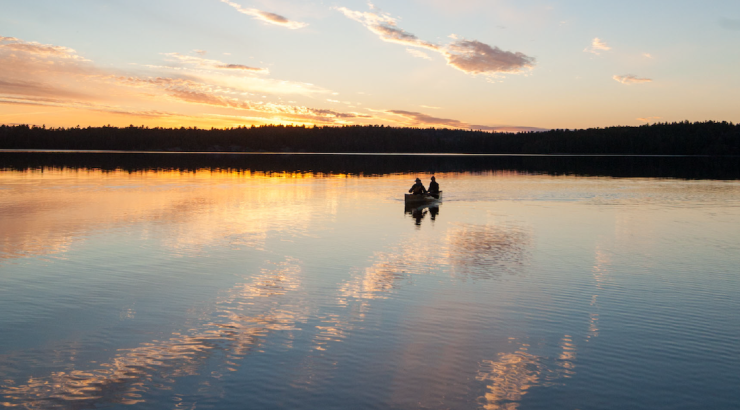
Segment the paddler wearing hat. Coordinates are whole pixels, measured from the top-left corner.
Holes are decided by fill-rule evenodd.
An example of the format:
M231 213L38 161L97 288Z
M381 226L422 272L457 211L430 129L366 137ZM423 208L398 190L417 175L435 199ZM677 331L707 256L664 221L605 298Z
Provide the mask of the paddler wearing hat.
M421 181L421 179L417 178L414 185L413 185L409 191L409 193L416 195L423 195L427 193L427 192Z

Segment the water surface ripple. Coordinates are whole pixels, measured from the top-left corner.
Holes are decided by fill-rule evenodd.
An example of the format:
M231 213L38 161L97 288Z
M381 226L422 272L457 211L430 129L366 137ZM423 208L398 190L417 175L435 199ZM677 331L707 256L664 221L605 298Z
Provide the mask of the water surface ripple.
M376 409L734 409L740 402L740 298L740 182L733 179L667 179L649 175L571 175L510 168L443 169L463 163L415 163L423 169L403 171L397 163L381 165L400 171L361 174L317 169L351 163L338 159L276 171L259 162L254 167L157 169L104 169L74 165L8 166L0 175L0 405L31 409L141 408ZM445 193L442 202L417 206L405 205L401 197L417 176L427 182L433 170Z

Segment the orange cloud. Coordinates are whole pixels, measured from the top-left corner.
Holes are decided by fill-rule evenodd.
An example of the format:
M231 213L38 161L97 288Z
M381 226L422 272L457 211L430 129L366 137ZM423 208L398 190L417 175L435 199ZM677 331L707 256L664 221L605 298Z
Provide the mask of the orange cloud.
M248 111L272 119L264 122L284 123L290 121L327 124L344 123L351 119L370 119L370 115L275 102L255 101L250 96L271 92L291 94L325 93L330 92L311 85L261 78L247 73L265 74L268 70L173 53L165 54L168 59L181 63L184 67L148 67L158 70L176 70L172 75L151 76L125 75L97 67L89 61L76 55L74 50L64 47L26 42L15 38L3 37L0 41L0 65L4 68L0 73L0 103L20 106L29 105L121 114L147 118L166 118L177 117L206 120L216 112L195 108L199 106L207 106L220 111Z
M279 98L272 99L265 96L297 94L307 96L331 94L331 91L313 85L265 78L266 70L176 53L164 53L166 59L176 62L176 66L145 66L150 75L134 72L126 73L97 66L83 58L69 58L77 55L72 49L50 45L41 45L12 38L2 37L2 45L33 45L33 47L0 48L0 65L4 68L0 73L0 105L37 106L74 110L76 118L88 118L78 122L98 126L105 117L95 113L104 113L148 119L152 125L157 118L168 124L224 125L248 121L263 123L287 123L331 125L394 122L409 126L432 126L497 131L502 127L472 125L458 120L434 117L421 113L399 110L388 111L367 109L371 113L364 113L306 106L294 101L284 102ZM464 54L460 54L461 58L454 63L471 72L482 72L490 62L464 58ZM478 42L467 42L472 50L497 51Z

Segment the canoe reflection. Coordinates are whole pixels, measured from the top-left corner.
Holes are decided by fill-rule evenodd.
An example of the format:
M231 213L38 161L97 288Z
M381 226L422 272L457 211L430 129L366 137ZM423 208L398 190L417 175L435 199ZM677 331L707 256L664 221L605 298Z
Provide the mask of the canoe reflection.
M405 203L404 213L411 216L415 221L415 226L420 226L423 219L429 214L432 221L435 221L437 216L439 212L440 203L436 202L431 204Z

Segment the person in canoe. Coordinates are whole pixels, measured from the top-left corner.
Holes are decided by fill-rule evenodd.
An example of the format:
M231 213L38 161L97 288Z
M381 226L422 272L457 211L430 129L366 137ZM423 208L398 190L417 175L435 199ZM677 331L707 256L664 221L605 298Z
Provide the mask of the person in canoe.
M410 188L409 193L416 195L423 195L427 193L427 192L420 179L418 177L415 182L417 182Z
M432 175L430 184L428 190L427 190L429 194L436 197L435 195L439 195L440 192L439 185L436 181L435 177L433 176Z

